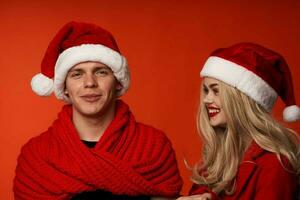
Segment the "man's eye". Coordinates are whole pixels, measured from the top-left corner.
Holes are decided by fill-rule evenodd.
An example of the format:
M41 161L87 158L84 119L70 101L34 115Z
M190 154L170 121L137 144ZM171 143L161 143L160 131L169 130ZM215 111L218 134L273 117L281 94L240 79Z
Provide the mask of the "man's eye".
M101 75L104 76L102 75L107 75L108 73L108 71L106 70L100 70L96 71L96 74Z
M73 72L72 74L71 72L71 77L76 78L81 76L81 73L79 72Z

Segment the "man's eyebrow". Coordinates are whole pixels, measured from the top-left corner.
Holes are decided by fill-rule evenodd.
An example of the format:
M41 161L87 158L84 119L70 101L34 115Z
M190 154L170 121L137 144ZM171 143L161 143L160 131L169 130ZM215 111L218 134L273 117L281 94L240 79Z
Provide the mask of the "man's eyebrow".
M94 67L93 71L100 70L107 70L112 71L109 67L103 66L98 66ZM69 72L75 72L73 71L78 72L82 72L85 70L81 68L72 68L74 69L70 69Z
M68 72L80 71L78 72L83 71L82 69L78 68L73 68L75 69L72 69Z
M102 70L106 70L104 71L109 72L113 73L112 69L106 66L97 66L93 69L93 71Z
M112 70L108 67L104 66L96 66L95 69L101 69Z

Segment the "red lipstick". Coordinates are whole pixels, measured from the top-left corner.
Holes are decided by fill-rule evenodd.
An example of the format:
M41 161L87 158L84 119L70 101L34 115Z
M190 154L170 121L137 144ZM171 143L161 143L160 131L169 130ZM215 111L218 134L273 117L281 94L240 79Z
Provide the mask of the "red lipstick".
M210 118L211 118L217 115L218 113L219 115L220 109L219 108L211 106L208 106L207 109L208 114Z

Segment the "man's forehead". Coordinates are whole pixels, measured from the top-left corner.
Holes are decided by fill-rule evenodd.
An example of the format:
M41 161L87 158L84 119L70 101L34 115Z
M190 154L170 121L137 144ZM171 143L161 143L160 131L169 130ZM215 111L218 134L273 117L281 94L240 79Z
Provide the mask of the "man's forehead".
M98 68L107 69L111 70L108 66L102 63L98 62L88 61L89 62L85 62L79 63L72 67L69 71L80 70L89 69L93 69L97 68L98 70Z

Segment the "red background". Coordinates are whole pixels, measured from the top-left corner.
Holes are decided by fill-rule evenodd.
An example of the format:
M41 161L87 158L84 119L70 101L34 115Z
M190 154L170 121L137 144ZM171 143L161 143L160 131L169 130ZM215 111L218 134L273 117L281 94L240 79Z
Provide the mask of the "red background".
M0 199L13 199L12 184L16 162L21 146L30 138L44 131L52 122L63 104L53 97L45 98L38 97L31 91L30 82L32 76L40 71L40 63L47 46L51 39L62 25L71 20L93 22L111 31L115 37L123 54L127 57L131 69L132 83L130 90L123 98L130 106L138 120L164 130L173 143L185 183L182 193L186 194L191 184L189 180L189 174L183 163L184 157L193 164L199 157L201 143L196 132L195 119L199 95L199 88L200 82L199 71L209 53L219 47L224 47L242 41L256 42L281 53L289 63L292 73L297 102L300 102L300 62L299 58L300 46L300 2L296 0L274 1L229 1L194 1L190 0L180 1L136 1L132 0L122 1L113 0L107 1L87 0L80 2L72 0L46 2L42 1L32 1L0 0L0 51L1 55L0 114L1 129L0 140ZM282 120L281 114L284 104L279 100L274 109L273 114L278 120ZM300 122L288 124L293 129L300 133Z

